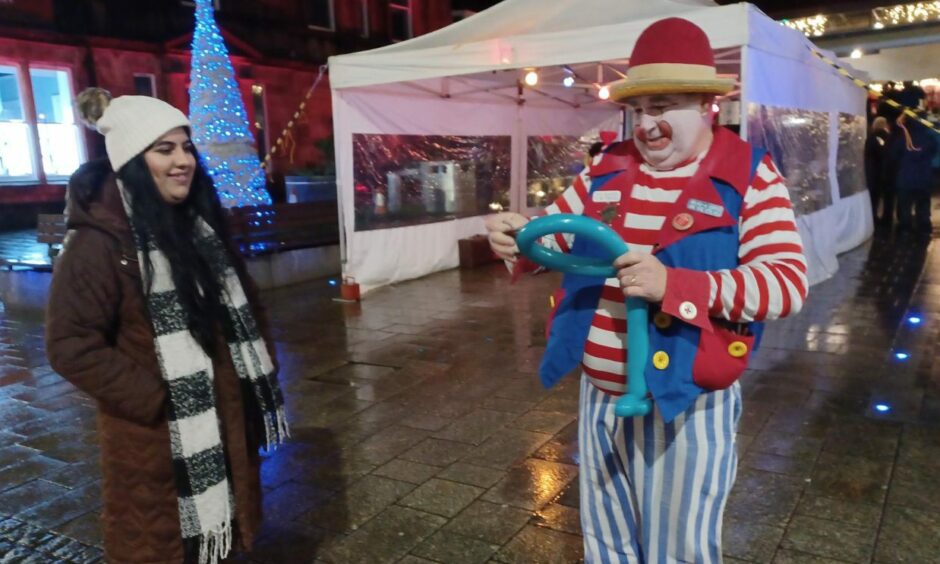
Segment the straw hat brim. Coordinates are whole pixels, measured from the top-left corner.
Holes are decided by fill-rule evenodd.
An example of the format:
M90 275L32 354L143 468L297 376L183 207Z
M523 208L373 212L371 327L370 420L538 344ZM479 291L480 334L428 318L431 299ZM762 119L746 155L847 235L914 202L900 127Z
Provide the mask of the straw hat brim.
M661 94L708 94L723 95L733 91L737 83L732 79L717 79L697 80L652 78L648 79L630 80L629 78L610 85L610 98L615 101L621 101L628 98L646 95Z

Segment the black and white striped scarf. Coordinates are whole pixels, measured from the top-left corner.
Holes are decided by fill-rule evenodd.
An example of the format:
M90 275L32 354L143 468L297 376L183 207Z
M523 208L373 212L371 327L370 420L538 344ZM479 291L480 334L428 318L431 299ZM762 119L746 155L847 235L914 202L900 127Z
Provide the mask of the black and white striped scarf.
M226 557L231 550L234 499L222 443L213 382L213 362L189 331L187 318L178 297L166 256L152 244L145 252L137 239L139 263L142 268L148 254L153 267L147 302L155 337L156 350L162 373L169 390L168 419L177 489L182 538L199 541L199 563L214 563ZM235 338L228 341L228 349L239 378L247 382L256 400L265 428L267 450L281 443L289 436L280 388L276 380L275 369L248 303L243 288L220 239L206 222L200 217L197 221L197 244L222 286L221 299L226 307ZM132 217L129 195L122 185L121 192L128 218Z

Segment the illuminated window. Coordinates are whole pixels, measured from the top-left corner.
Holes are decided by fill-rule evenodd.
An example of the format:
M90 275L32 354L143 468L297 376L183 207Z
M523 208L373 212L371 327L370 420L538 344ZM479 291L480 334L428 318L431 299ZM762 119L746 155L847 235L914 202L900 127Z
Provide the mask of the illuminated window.
M30 181L36 179L36 169L33 162L32 137L23 102L23 96L19 78L19 68L11 66L0 66L0 182Z
M0 183L49 182L64 182L86 158L82 136L73 109L73 94L69 71L31 66L25 74L19 65L0 65ZM28 104L25 88L27 84L32 88L32 104ZM42 162L36 163L37 145Z
M30 68L29 74L32 87L43 170L48 180L65 180L75 171L84 159L80 128L76 121L73 109L73 96L68 72L62 70Z

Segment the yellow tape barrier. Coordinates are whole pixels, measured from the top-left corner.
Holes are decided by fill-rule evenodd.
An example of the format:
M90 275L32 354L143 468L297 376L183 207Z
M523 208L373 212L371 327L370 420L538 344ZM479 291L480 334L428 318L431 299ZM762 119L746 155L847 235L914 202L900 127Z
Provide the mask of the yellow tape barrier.
M816 49L811 49L812 53L820 59L834 68L842 75L851 80L857 86L875 94L879 99L883 98L885 103L894 108L901 110L903 114L918 121L922 124L940 134L940 126L921 117L911 108L903 105L892 99L885 98L883 93L873 89L869 84L853 76L845 69L836 62L828 58Z

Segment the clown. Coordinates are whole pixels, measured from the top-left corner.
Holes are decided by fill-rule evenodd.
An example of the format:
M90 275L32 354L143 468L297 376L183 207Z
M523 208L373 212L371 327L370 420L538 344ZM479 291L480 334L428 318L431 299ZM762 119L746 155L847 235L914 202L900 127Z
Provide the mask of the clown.
M579 432L581 520L587 562L721 562L722 515L736 472L735 434L741 408L740 377L759 338L762 322L799 312L807 293L806 264L787 189L768 155L712 123L714 97L732 91L733 81L718 78L710 45L704 32L686 19L670 18L653 23L637 38L627 77L612 88L612 98L626 103L633 114L633 140L610 145L545 212L582 214L608 223L632 249L615 260L617 276L608 280L567 274L556 296L540 376L548 387L581 364ZM650 354L643 373L655 408L644 417L622 418L614 416L615 399L626 391L625 296L642 298L650 304ZM501 213L487 219L491 248L520 272L536 269L520 256L511 233L529 220L516 213ZM589 242L558 233L541 241L556 250L587 256L601 256Z

